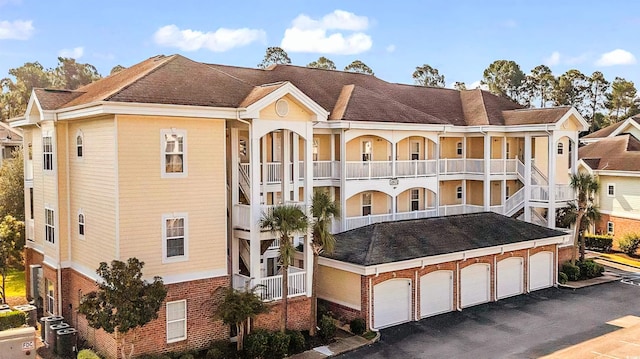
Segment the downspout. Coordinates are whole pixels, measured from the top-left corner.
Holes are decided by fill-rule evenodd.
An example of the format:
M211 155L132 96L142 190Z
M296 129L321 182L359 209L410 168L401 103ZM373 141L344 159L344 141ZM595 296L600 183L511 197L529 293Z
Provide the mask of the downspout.
M369 281L368 296L369 300L368 301L368 307L369 327L370 331L374 332L378 332L378 330L374 328L373 329L373 324L372 319L373 321L372 308L372 302L373 304L372 297L372 279L373 278L369 277Z
M527 249L527 274L526 278L527 280L526 293L530 293L530 277L531 279L530 272L530 249Z
M456 307L457 311L461 311L462 309L460 306L460 294L461 290L460 285L460 274L459 261L457 261L456 264L456 280L457 284L456 297Z
M558 246L556 243L555 248L555 257L554 264L555 262L554 269L554 287L557 287L559 283L558 282L558 272L557 274L558 268Z
M60 232L59 224L60 222L60 218L58 188L58 183L60 174L59 169L57 158L59 154L58 142L59 132L57 128L54 124L55 142L55 151L56 159L55 163L56 177L56 206L58 210L57 222L58 226L56 228L59 235ZM62 315L62 287L61 282L62 278L61 273L61 266L60 243L58 243L57 254L57 295L58 299L57 303L57 307L58 315ZM54 123L57 122L57 112L54 116ZM55 236L55 229L54 234Z
M414 293L414 320L417 321L419 317L418 314L418 270L415 270L415 277L414 281L415 283L413 287Z
M497 273L498 275L497 268L497 257L494 253L493 260L494 258L493 269L494 277L492 282L493 284L494 289L493 298L494 298L493 301L497 301L498 300L497 295ZM503 253L503 248L501 250Z

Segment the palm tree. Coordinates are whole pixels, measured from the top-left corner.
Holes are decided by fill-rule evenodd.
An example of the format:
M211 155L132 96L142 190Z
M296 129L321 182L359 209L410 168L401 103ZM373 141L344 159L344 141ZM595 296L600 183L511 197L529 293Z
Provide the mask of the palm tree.
M295 252L292 242L292 235L296 233L306 232L309 223L305 213L299 206L283 204L274 207L271 211L263 214L259 224L262 229L267 229L280 238L280 249L279 263L282 269L282 291L283 307L280 326L281 333L284 333L286 329L288 302L288 269L293 260L293 256Z
M329 230L332 218L338 218L340 214L339 208L326 192L321 190L316 190L313 197L311 211L314 218L313 227L313 236L311 244L313 255L312 286L311 313L311 324L309 333L312 337L316 334L317 318L317 285L316 274L318 270L318 257L323 252L332 253L335 246L335 238Z
M600 219L601 214L597 206L589 205L582 219L579 230L580 252L579 261L584 260L585 252L584 233L589 227ZM571 202L565 207L560 209L558 214L557 221L558 224L563 227L567 227L575 223L577 218L578 210L575 202Z
M579 247L580 253L580 260L584 260L584 237L579 234L582 232L582 226L583 219L587 213L593 213L590 215L594 220L599 214L594 203L595 197L599 189L599 183L595 177L587 173L579 173L570 175L570 186L576 191L577 199L574 205L575 219L574 248L572 254L571 263L575 265L576 253ZM598 212L597 216L593 211Z

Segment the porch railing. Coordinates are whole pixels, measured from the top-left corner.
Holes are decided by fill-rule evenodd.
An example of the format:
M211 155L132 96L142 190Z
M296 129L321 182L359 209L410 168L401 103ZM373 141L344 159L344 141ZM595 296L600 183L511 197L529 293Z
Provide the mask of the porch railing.
M435 176L437 171L437 160L409 160L405 161L395 161L396 169L396 177L408 177L431 176Z
M313 167L314 179L340 179L340 167L338 161L313 161Z
M241 290L250 289L257 285L256 292L263 301L279 300L283 298L282 287L282 275L278 275L261 278L257 281L247 276L240 274L234 274L232 280L234 289ZM288 280L289 298L305 295L307 291L306 284L306 271L296 267L289 267Z
M558 201L567 201L575 199L575 191L570 185L564 184L560 184L562 185L556 185L555 194L555 200Z
M389 221L393 220L393 214L382 214L380 215L373 215L354 217L348 217L344 219L346 227L345 230L348 230L365 226L371 224Z
M465 173L476 174L484 174L484 159L439 159L439 170L441 174L461 174Z
M538 185L531 185L530 189L531 191L531 197L530 195L531 200L538 201L547 201L549 200L549 196L548 192L549 190L548 186Z
M490 159L490 174L517 174L517 159Z
M392 161L348 161L346 164L346 179L368 179L387 178L391 178L393 175L392 167L393 163Z
M523 187L517 191L507 199L504 203L504 214L509 216L516 212L514 210L524 204L524 200L525 188Z

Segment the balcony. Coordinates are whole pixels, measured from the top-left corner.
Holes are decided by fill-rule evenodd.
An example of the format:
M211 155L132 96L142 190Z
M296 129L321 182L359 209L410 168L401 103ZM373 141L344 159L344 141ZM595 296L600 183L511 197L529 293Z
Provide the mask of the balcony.
M283 298L282 289L282 275L271 276L262 278L257 281L250 277L239 274L233 274L233 288L237 290L244 290L247 288L257 287L255 292L260 296L263 301L279 300ZM288 276L288 287L289 289L288 298L291 298L306 295L306 271L300 268L290 266Z
M237 229L250 230L251 226L251 205L241 204L235 204L233 208L233 226ZM275 205L261 205L261 214L270 211L271 208L275 207ZM287 202L286 204L292 205L296 205L300 207L306 211L306 205L301 202Z
M575 199L575 192L569 185L565 184L555 185L555 201L558 202L570 201ZM549 186L541 185L531 185L531 194L530 198L533 201L549 202Z
M457 174L484 174L484 159L439 159L439 170L440 174L446 175Z
M437 216L437 211L435 208L432 208L420 211L402 212L392 214L386 214L351 217L344 218L345 224L345 230L353 229L376 223L398 220L424 218Z

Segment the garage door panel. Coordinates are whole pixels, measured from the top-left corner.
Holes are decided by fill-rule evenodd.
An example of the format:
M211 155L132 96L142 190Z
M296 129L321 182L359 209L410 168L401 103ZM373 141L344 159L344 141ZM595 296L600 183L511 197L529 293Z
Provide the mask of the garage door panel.
M521 294L524 292L524 278L523 265L524 261L522 257L513 257L502 260L497 263L497 298L500 299Z
M485 303L490 301L490 266L487 264L474 264L461 269L461 306L466 307L475 305Z
M420 278L420 309L421 317L426 317L448 312L453 311L453 271L444 270L428 273Z
M389 280L374 286L374 328L381 328L409 321L411 316L411 281L407 279L396 279L394 280Z
M553 253L548 251L543 251L530 256L529 263L529 287L531 291L550 287L554 285L553 274L554 265L553 260Z

